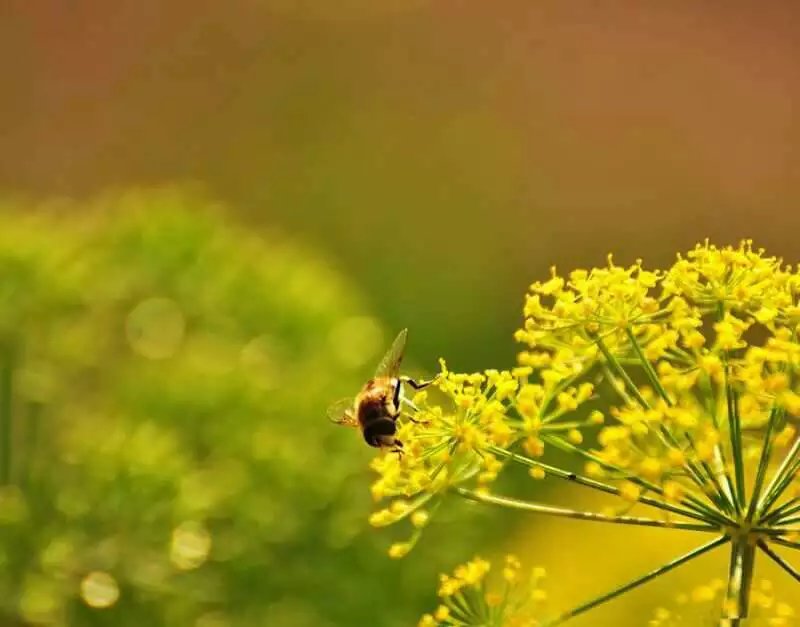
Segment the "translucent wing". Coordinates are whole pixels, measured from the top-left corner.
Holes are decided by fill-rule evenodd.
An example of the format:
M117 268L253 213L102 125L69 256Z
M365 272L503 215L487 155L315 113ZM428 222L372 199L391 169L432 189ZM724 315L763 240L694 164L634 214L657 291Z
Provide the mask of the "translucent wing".
M343 398L330 405L327 411L328 418L334 423L346 426L357 426L358 423L353 414L354 402L354 398Z
M407 338L408 329L403 329L398 335L381 361L375 373L375 377L393 377L398 374L400 365L404 354Z

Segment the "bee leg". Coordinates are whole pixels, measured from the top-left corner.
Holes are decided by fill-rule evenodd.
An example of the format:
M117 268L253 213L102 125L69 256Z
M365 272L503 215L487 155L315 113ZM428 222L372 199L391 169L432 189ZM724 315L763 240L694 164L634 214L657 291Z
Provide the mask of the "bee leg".
M402 403L404 402L412 407L413 409L418 411L418 408L408 399L404 397L401 397L401 392L403 377L398 378L393 397L393 405L396 409L395 413L391 415L391 418L396 421L402 415ZM409 415L406 416L413 422L417 423L421 422L416 420Z
M397 379L394 391L393 398L393 406L397 409L396 414L394 417L396 419L400 414L401 394L401 390L402 386L401 381L403 379Z
M435 379L424 381L417 381L407 376L401 376L399 380L403 383L405 383L409 385L413 388L417 390L427 387L433 383Z
M398 381L396 396L396 398L399 398L399 391L402 383L407 383L415 389L417 390L425 388L432 384L434 380L431 380L418 382L406 376L401 376ZM414 410L418 411L418 409L414 403L407 398L403 398L402 401L407 403ZM423 424L428 421L420 421L408 415L410 421L416 424Z

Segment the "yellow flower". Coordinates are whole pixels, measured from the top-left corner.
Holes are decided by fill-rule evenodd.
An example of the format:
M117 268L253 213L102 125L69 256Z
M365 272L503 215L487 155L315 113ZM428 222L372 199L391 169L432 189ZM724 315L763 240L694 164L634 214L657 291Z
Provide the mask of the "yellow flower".
M497 620L491 623L500 627L536 627L543 619L547 593L540 587L545 575L544 569L536 567L525 576L519 559L512 554L505 557L499 577L488 578L491 567L489 562L478 557L456 568L452 575L441 574L438 593L441 603L433 613L425 614L418 623L419 627L481 625L486 624L486 616L491 615Z

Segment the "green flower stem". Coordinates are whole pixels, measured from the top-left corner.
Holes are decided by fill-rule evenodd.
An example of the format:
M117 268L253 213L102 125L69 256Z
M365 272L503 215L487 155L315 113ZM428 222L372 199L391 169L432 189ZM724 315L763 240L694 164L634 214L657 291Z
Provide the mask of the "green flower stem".
M602 367L606 379L611 382L612 386L617 394L621 397L624 403L629 406L633 405L634 401L630 397L625 390L624 384L620 384L610 369L607 362L603 362Z
M643 368L648 379L656 391L659 395L669 407L673 406L673 402L661 383L652 365L645 355L630 326L626 326L625 330L628 338Z
M706 461L701 461L700 466L703 470L705 475L712 484L714 491L707 491L708 496L723 510L729 513L733 514L736 508L732 497L733 491L729 481L728 486L729 490L727 492L719 480L717 475ZM693 452L697 454L694 438L686 431L685 436ZM705 487L704 483L701 487Z
M646 409L650 409L650 405L642 395L625 370L610 351L603 340L599 335L590 334L590 338L595 342L612 370L616 371L617 375L624 381L627 388L641 406Z
M760 524L773 524L774 521L779 521L800 511L800 498L796 497L783 503L778 507L773 510L759 520Z
M783 536L795 533L800 533L800 529L794 528L776 527L774 526L764 527L757 526L750 529L753 533L758 533L771 536Z
M775 426L782 414L779 408L773 407L770 414L760 459L752 494L747 512L746 519L749 523L753 520L757 507L766 474L772 451L773 438L772 437Z
M727 536L722 536L695 549L667 563L624 585L580 605L560 615L553 621L545 624L553 626L560 624L572 618L592 609L660 576L687 562L696 558L726 543L731 539Z
M800 469L800 458L797 458L790 466L775 486L772 494L768 500L768 505L771 506L779 499L795 479Z
M11 478L11 441L13 433L13 384L15 364L15 356L13 346L5 342L0 349L0 486L8 484Z
M574 510L544 505L512 498L481 493L457 486L454 491L462 497L474 501L543 515L626 525L656 527L718 533L719 529L713 525L665 521L647 518L627 516L611 516L598 513Z
M757 509L760 515L768 513L769 509L780 496L791 481L793 476L797 471L797 464L800 454L800 438L797 438L767 487ZM792 472L794 466L794 473Z
M688 493L680 503L686 507L696 512L703 520L712 521L722 526L733 525L733 521L716 510L712 509L706 503ZM543 436L544 440L563 450L575 453L599 464L607 469L628 475L624 470L606 462L594 455L561 439ZM663 489L659 486L634 475L625 477L630 481L646 489L663 496Z
M612 369L617 372L618 376L623 380L642 408L650 410L650 406L641 394L626 371L605 344L600 336L590 334ZM701 472L694 463L687 461L684 467L695 483L716 507L720 509L726 509L724 504L727 499L705 489L706 483ZM661 425L659 431L660 437L672 446L679 447L678 443L674 436L665 426Z
M769 557L798 582L800 582L800 572L797 570L786 561L770 548L768 544L762 540L758 540L757 546Z
M723 477L725 481L727 499L731 504L735 504L735 491L733 481L728 471L728 465L724 449L718 442L714 447L715 463L720 470L719 472ZM719 430L719 419L717 410L715 406L715 394L710 375L706 373L702 378L704 394L704 401L707 414L711 417L714 428Z
M724 355L724 384L725 388L731 446L731 452L733 459L735 483L734 499L737 511L741 512L746 499L744 473L744 460L742 454L742 441L741 426L738 411L738 399L729 379L729 368L726 355Z
M620 496L620 489L614 486L592 479L546 464L536 461L522 455L493 446L490 451L494 454L527 466L541 468L548 474L590 488L609 494ZM642 496L638 501L662 510L677 514L700 521L707 522L708 518L694 511L671 505L671 504L648 497Z
M800 543L789 541L782 538L776 537L772 537L774 538L770 538L770 542L776 543L791 549L800 550Z
M668 407L672 407L674 403L660 381L657 374L652 365L645 355L643 350L630 326L626 326L625 331L631 345L650 383ZM703 488L705 483L702 479L703 473L711 481L717 491L713 494L709 493L709 497L713 499L719 508L730 511L734 506L729 501L715 474L706 462L701 462L700 466L705 473L699 471L693 463L690 467L697 476L696 481ZM673 434L667 430L661 431L673 445L677 444ZM687 438L694 450L694 443L687 432Z
M731 540L731 554L727 598L735 601L735 614L724 617L730 619L742 619L747 618L749 611L750 592L752 587L752 582L754 567L755 547L747 537L741 536Z
M788 525L800 523L800 517L793 517L789 518L785 517L780 520L780 521L773 524L773 527L780 527L782 528ZM787 534L790 530L786 530Z

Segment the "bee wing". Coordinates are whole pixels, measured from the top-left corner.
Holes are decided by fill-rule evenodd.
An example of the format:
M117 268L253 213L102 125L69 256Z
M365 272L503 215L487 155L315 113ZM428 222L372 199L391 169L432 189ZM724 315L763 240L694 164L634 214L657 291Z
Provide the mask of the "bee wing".
M327 411L327 415L330 421L345 426L357 426L358 423L353 414L354 402L354 398L343 398L330 405Z
M375 377L393 377L397 375L403 358L407 339L408 329L403 329L397 336L389 349L381 361L375 373Z

